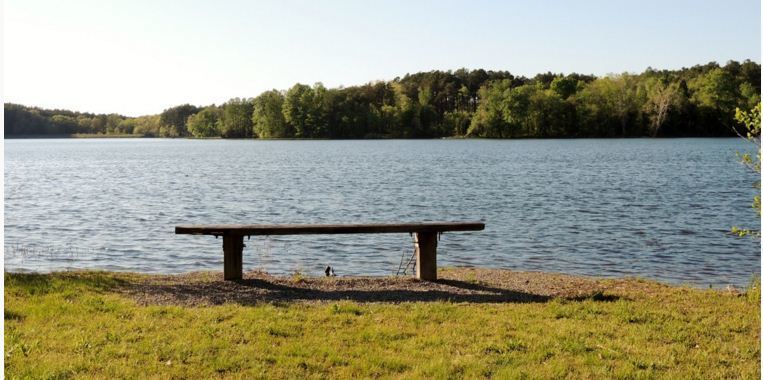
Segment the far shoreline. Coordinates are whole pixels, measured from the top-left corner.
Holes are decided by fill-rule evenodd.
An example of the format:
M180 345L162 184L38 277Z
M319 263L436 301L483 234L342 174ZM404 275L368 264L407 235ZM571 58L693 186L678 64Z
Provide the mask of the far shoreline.
M126 134L120 135L86 134L54 134L52 135L6 135L3 139L12 140L70 139L155 139L188 140L213 140L252 141L372 141L395 140L484 140L495 141L518 140L636 140L640 139L659 140L700 139L739 139L739 136L660 136L654 137L650 136L584 137L519 137L497 138L453 136L449 137L396 137L336 138L235 138L211 137L193 137L189 136L179 137L164 137Z

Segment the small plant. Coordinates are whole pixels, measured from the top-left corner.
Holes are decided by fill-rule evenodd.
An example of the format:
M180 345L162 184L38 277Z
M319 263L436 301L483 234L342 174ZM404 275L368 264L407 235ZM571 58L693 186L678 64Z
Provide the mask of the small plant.
M743 134L738 132L739 136L751 143L756 147L756 153L754 156L749 153L736 153L741 163L751 170L759 174L761 171L760 161L761 161L760 136L761 130L761 103L758 103L753 109L748 112L743 111L738 108L736 110L735 119L746 128ZM734 226L730 232L741 237L748 236L760 237L760 231L742 228ZM755 185L758 190L757 194L753 197L752 207L757 213L760 218L761 213L760 191L761 185L759 180Z
M758 276L754 276L751 281L746 290L745 294L747 298L751 303L756 304L760 304L761 300L761 278Z
M291 281L295 283L300 283L304 282L306 278L304 274L299 270L295 270L291 277Z
M479 281L478 281L475 273L471 272L465 277L465 281L472 284L479 285Z
M357 316L362 315L363 313L362 309L357 305L350 303L340 303L334 304L330 307L330 312L333 314L349 314Z

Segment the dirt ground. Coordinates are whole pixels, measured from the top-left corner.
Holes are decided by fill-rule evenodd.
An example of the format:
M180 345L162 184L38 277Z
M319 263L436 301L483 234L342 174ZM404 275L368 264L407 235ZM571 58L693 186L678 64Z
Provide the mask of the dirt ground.
M198 272L176 275L144 276L124 287L122 291L142 304L185 305L213 305L226 303L251 304L262 302L313 302L347 300L359 302L403 302L440 301L481 303L528 302L543 302L553 298L579 299L591 297L608 297L603 293L619 285L615 281L560 274L535 272L519 272L507 270L471 268L446 268L439 270L437 281L421 281L411 277L328 277L274 276L261 272L247 272L241 281L224 281L221 272Z

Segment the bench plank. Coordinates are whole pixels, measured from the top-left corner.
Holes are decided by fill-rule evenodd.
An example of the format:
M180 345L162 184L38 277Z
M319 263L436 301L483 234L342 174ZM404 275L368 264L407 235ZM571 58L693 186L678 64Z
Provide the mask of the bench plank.
M250 236L263 235L291 235L314 234L351 234L374 233L402 233L407 232L412 233L458 231L475 231L484 230L485 224L481 222L423 222L419 223L358 224L267 224L245 225L236 224L224 225L178 225L175 229L175 234L208 235L224 236L229 235Z

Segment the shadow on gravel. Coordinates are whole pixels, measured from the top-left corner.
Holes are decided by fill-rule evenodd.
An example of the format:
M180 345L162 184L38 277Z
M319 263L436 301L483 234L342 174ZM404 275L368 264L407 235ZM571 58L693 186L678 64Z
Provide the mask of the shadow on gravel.
M216 281L181 283L143 283L131 285L126 291L141 304L215 305L229 303L252 305L264 302L311 302L348 300L358 302L433 302L438 301L476 303L513 303L546 302L555 298L559 298L576 301L584 300L605 301L614 301L618 297L604 294L597 290L593 290L588 294L577 294L569 297L544 295L497 287L475 282L446 279L429 282L409 279L351 279L323 280L317 279L294 281L279 279L267 279L251 278L234 282Z

